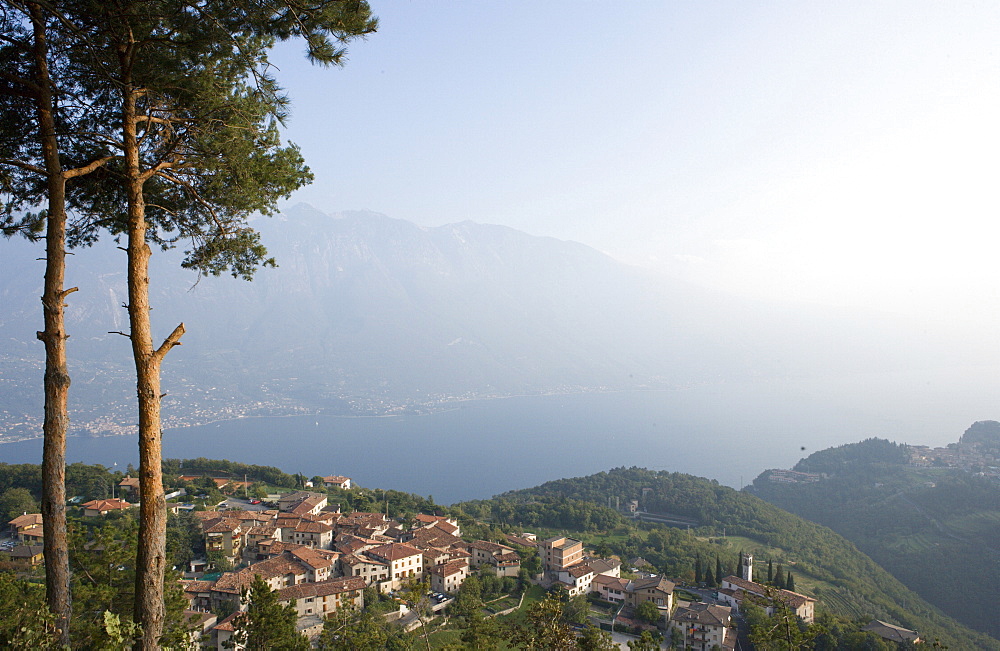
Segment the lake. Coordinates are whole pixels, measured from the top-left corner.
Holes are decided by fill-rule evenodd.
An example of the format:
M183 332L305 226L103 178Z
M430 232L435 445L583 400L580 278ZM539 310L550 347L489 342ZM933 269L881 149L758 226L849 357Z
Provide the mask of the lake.
M998 417L991 387L959 389L957 375L857 375L841 379L763 381L723 384L675 390L533 396L455 403L453 409L432 414L361 418L320 416L244 419L165 431L164 456L176 458L225 458L246 463L276 466L289 473L350 476L358 485L402 490L432 496L440 503L482 498L560 478L585 475L620 466L636 466L701 475L739 489L767 468L793 466L798 459L820 449L877 436L908 443L942 445L956 440L973 421ZM122 467L137 460L135 437L72 438L68 450L69 460ZM0 461L40 463L41 440L0 444Z

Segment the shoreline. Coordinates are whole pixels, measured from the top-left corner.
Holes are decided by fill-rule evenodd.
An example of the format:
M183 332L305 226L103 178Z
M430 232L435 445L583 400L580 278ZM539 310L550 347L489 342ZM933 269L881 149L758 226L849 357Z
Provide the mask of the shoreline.
M259 415L241 415L233 417L212 419L204 421L168 425L163 428L164 432L252 419L285 418L319 416L330 418L349 420L428 416L460 410L465 403L486 402L523 398L537 398L559 396L601 395L634 392L646 392L679 391L693 388L689 386L651 387L646 386L641 388L554 390L536 393L521 393L501 395L488 395L469 397L458 397L438 402L429 402L389 408L389 411L366 414L336 414L324 413L322 408L294 413ZM137 435L136 432L99 434L85 432L68 434L66 438L89 439L119 438ZM19 443L44 439L40 432L37 436L9 438L0 436L0 444Z

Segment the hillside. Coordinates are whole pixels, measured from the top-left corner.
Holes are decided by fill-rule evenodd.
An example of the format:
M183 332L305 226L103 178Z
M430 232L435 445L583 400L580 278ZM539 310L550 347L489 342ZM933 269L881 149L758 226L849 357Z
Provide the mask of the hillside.
M620 468L585 477L552 481L535 488L506 493L489 500L467 502L448 507L437 506L432 499L392 490L329 490L345 510L387 510L392 517L412 518L414 513L448 513L460 519L465 536L503 541L503 532L531 530L542 535L559 532L574 535L600 555L615 554L626 560L641 557L670 577L693 582L695 562L700 557L707 567L716 557L726 573L731 573L740 552L752 552L759 575L771 560L795 574L796 589L819 599L818 611L865 623L875 617L915 629L930 639L938 638L952 649L978 648L1000 650L1000 643L949 618L911 592L843 538L821 526L803 520L757 498L691 475ZM292 488L304 479L271 467L202 458L164 461L164 473L170 486L182 471L195 475L232 476ZM121 481L125 474L97 465L72 464L67 471L68 490L82 499L106 497L109 486ZM41 492L40 467L33 464L10 465L0 462L0 495L10 507L14 489L27 489L36 500ZM697 521L690 529L640 522L604 504L618 500L623 504L635 498L643 509L669 511L680 518ZM169 551L176 562L191 558L192 538L172 535ZM207 500L213 504L222 496L212 489Z
M591 476L553 481L531 489L506 493L489 501L462 505L468 512L510 525L580 531L587 541L628 557L640 555L673 577L692 573L695 556L733 558L742 550L752 552L757 559L773 559L795 573L797 588L820 599L820 607L850 618L879 618L913 629L930 638L939 638L951 647L1000 649L999 642L966 628L921 598L844 538L825 527L807 521L747 493L737 491L708 480L687 475L634 468L621 468ZM644 524L640 528L628 521L611 536L596 534L617 513L599 505L636 499L644 511L671 514L699 522L690 531Z
M996 617L996 603L982 595L995 595L1000 574L1000 484L962 469L939 466L911 467L906 447L875 438L861 442L818 452L800 461L793 470L827 475L815 483L785 484L769 480L770 470L754 480L753 493L777 506L837 531L925 599L968 626L1000 638L1000 622ZM973 424L962 438L962 445L979 443L985 431L988 445L996 445L996 423Z

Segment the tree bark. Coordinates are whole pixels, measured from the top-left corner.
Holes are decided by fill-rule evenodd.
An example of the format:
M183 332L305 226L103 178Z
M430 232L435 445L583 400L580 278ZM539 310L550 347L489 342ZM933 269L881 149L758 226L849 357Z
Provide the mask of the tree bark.
M66 513L65 471L66 465L66 437L68 426L68 396L70 381L67 364L64 310L64 298L76 288L64 290L66 227L65 187L66 182L60 159L55 125L52 86L48 66L48 49L45 19L39 5L33 2L29 7L33 30L33 55L38 86L35 104L47 177L48 209L46 225L46 270L42 297L44 329L36 334L45 346L43 445L42 473L43 481L42 509L43 525L43 549L46 572L46 599L49 609L56 615L60 643L68 647L70 642L69 629L72 606L71 602Z
M166 510L162 478L162 469L160 369L163 357L179 340L185 330L181 323L157 349L153 348L149 300L149 261L151 251L146 239L147 228L143 187L145 179L141 168L136 120L136 104L138 93L131 87L124 90L123 115L124 154L126 166L127 202L127 259L128 309L131 341L136 373L138 406L140 503L136 567L134 619L142 627L142 637L136 647L145 651L158 649L165 619L164 582L166 559Z

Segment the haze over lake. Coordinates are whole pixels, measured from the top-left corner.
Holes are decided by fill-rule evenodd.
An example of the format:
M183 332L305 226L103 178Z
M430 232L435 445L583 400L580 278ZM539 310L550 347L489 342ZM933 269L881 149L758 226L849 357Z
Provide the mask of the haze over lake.
M167 431L163 437L166 458L223 458L311 475L344 474L366 487L392 488L432 496L441 503L480 498L558 478L584 475L619 466L640 466L705 476L739 489L766 468L789 467L812 451L875 436L916 444L942 445L955 439L972 421L996 416L988 390L963 383L964 369L951 374L855 375L838 379L765 381L705 386L676 390L533 396L455 403L454 408L433 414L351 418L323 416L242 419ZM134 437L70 438L69 460L122 466L137 459ZM7 462L40 462L41 440L0 445L0 458ZM893 394L872 392L872 387L896 386Z

